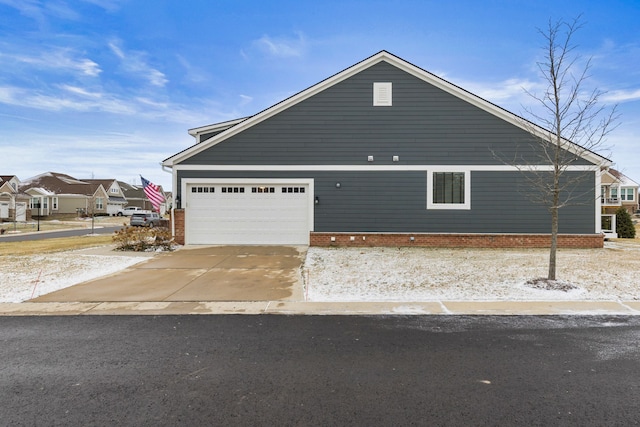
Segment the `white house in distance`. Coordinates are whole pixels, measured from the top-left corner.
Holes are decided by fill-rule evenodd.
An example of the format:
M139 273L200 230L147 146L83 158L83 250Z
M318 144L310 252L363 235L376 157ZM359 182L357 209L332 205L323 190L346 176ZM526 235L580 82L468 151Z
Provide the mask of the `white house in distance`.
M20 181L15 175L0 175L0 221L26 221L29 217L27 210L27 205L29 201L29 196L19 191Z
M616 211L621 207L625 208L630 214L636 213L639 207L638 202L639 200L638 193L640 185L619 171L609 167L601 176L600 200L602 208L602 230L607 237L617 238L615 217Z

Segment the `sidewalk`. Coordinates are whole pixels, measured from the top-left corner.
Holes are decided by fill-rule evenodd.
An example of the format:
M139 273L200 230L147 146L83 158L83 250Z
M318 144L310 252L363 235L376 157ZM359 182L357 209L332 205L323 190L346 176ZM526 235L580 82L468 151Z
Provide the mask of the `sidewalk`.
M235 302L218 301L214 302L105 302L99 303L67 302L48 302L0 303L0 316L117 315L195 315L240 314L250 315L267 314L292 315L627 315L640 315L640 301L563 301L559 302L543 301L444 301L422 302L344 302L264 301Z

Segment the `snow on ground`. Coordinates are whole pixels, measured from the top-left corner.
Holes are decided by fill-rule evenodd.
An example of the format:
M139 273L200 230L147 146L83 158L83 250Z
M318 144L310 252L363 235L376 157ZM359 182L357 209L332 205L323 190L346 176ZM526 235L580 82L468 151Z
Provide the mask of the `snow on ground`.
M307 297L310 301L383 301L494 300L640 300L640 247L621 243L606 243L605 249L559 250L557 278L577 288L567 291L544 290L525 285L526 280L547 276L548 249L451 249L429 248L309 248L303 273L308 286Z
M617 241L613 243L606 242L604 249L558 250L558 278L575 286L573 290L563 291L544 290L525 285L527 280L546 276L548 261L548 249L449 249L427 248L327 248L309 247L303 270L307 298L311 301L384 301L501 300L640 300L640 246ZM0 302L19 302L60 289L117 272L146 259L154 254L133 252L113 252L109 247L41 255L0 257Z
M109 248L105 250L81 250L29 256L0 256L0 302L20 302L64 288L100 277L115 273L147 259L152 254L145 254L129 252L114 252Z

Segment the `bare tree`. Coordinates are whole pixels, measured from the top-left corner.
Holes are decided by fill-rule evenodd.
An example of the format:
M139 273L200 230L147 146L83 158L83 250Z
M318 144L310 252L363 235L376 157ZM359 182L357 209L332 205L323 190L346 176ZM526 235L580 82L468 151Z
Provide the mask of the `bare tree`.
M550 165L551 170L530 165L521 168L534 190L532 194L536 200L546 206L551 215L551 240L548 275L547 280L556 280L556 273L559 221L559 210L568 205L584 201L587 194L579 184L589 180L592 184L588 191L595 200L595 188L594 169L583 173L575 173L576 167L585 156L594 155L596 151L604 149L603 144L607 135L616 127L617 116L616 107L608 109L599 102L604 92L597 89L587 90L586 83L590 76L591 58L584 60L576 51L576 46L573 41L576 32L582 28L581 16L570 22L560 21L550 21L546 30L538 30L544 41L544 58L536 64L546 88L540 93L524 90L534 101L535 108L524 108L531 120L524 124L536 138L540 158L536 164ZM601 173L597 165L595 172Z

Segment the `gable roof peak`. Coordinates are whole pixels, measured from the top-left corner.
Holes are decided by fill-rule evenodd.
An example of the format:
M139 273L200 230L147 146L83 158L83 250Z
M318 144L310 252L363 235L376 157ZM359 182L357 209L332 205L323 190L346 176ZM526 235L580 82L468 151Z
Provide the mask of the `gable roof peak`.
M499 106L405 60L385 50L381 51L329 77L254 115L244 119L239 119L223 131L223 124L211 125L205 128L210 128L217 126L221 131L208 139L203 141L199 141L194 145L166 159L162 163L163 167L170 167L223 141L339 83L383 61L429 84L495 116L500 119L518 127L543 139L548 139L549 131ZM611 165L611 161L603 156L585 149L570 141L566 141L570 151L574 151L591 163L606 166ZM204 128L194 128L196 131Z

